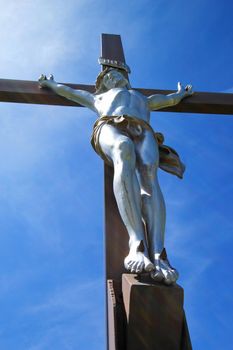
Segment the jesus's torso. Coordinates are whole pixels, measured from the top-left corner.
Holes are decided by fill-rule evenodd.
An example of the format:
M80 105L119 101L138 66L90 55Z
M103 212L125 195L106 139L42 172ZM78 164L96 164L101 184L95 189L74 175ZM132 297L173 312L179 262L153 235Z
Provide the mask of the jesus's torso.
M95 96L95 107L99 116L120 116L125 115L136 118L144 120L149 122L150 112L148 106L147 98L140 93L135 90L129 90L126 88L112 88L112 89L104 93Z

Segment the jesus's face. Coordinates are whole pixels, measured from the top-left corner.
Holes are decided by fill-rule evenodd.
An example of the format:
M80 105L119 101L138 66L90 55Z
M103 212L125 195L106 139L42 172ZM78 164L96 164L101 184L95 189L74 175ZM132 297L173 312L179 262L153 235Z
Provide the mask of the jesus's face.
M123 87L127 86L128 82L127 80L122 73L115 69L110 71L104 76L103 81L103 83L108 90L109 90L116 87Z

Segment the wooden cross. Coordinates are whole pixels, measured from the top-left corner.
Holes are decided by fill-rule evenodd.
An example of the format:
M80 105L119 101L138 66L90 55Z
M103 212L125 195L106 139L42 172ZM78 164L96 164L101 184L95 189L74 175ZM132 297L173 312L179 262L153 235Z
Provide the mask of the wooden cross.
M120 217L118 211L112 188L113 180L113 169L105 164L105 173L104 177L105 185L105 245L107 308L108 314L107 319L108 349L113 350L122 350L126 349L125 341L126 331L126 323L125 311L123 306L121 281L122 275L125 271L123 265L124 258L127 254L128 250L128 235ZM0 101L8 102L70 106L79 106L78 104L61 97L47 89L39 89L37 81L27 81L0 79ZM233 114L233 94L219 93L196 92L193 96L184 100L174 107L165 108L161 111L210 114ZM120 35L102 34L102 56L106 58L125 62L125 60ZM168 94L175 91L168 90L144 89L138 89L141 93L147 96L158 93L161 94ZM94 93L95 89L94 85L64 84L73 88L84 90ZM184 344L182 349L192 349L190 344Z

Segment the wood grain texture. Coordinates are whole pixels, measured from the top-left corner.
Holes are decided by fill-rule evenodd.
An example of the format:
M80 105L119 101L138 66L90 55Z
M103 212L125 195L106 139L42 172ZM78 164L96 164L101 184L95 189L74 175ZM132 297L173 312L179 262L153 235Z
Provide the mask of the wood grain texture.
M192 350L192 347L189 335L184 329L186 325L185 315L183 307L183 289L176 284L168 286L154 282L148 278L148 281L141 279L137 275L129 274L123 274L122 279L122 290L127 319L127 343L126 350Z
M0 79L0 102L8 102L36 104L55 105L80 107L81 105L59 96L47 88L40 89L37 81L12 80L10 79ZM185 99L176 106L163 109L160 111L191 113L214 114L222 114L229 115L233 114L233 94L223 93L195 92L193 96ZM174 90L166 90L152 89L134 88L146 96L149 96L153 94L168 94L176 91ZM94 93L95 91L95 86L93 85L63 83L75 89L85 90ZM117 46L116 36L114 36L114 51L111 47L111 58L116 50ZM105 48L105 55L107 55L107 49ZM117 56L119 60L120 56L118 52Z

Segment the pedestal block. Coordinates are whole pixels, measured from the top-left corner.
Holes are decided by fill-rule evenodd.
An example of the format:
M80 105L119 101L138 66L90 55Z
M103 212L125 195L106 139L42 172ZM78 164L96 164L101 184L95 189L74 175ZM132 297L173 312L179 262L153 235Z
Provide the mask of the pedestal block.
M123 274L122 279L122 287L123 297L127 321L127 339L126 350L191 350L192 348L189 336L183 308L183 289L177 285L168 286L154 282L148 277L140 277L130 274Z

